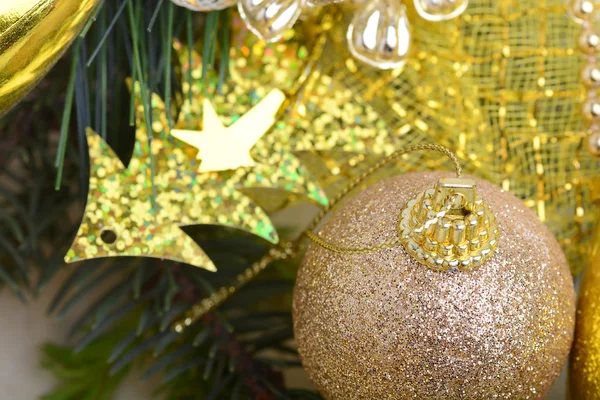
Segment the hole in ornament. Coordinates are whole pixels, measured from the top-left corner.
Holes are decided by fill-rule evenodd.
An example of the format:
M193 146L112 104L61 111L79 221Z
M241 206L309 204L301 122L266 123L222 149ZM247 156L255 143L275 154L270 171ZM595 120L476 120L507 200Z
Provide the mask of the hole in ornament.
M114 230L110 229L105 229L100 233L100 237L104 243L109 244L114 244L117 239L117 235Z
M447 197L444 201L445 204L450 206L450 208L446 214L449 218L453 219L457 218L462 219L470 214L470 212L467 208L467 201L464 195L457 193L453 193Z

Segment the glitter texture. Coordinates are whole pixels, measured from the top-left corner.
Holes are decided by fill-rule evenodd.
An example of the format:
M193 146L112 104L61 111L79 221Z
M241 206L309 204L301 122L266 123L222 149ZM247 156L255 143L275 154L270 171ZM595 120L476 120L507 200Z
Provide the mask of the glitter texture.
M256 164L250 155L250 149L262 135L271 128L274 122L275 116L286 98L280 90L273 90L259 103L243 115L229 127L224 126L208 99L204 99L203 112L203 131L189 130L170 130L173 136L198 149L197 158L201 160L199 171L203 173L208 172L235 170L239 168L253 168ZM227 149L226 155L219 149Z
M589 265L585 272L581 287L577 310L577 319L574 344L570 362L570 375L569 379L571 399L578 399L595 400L600 399L600 271L599 267L600 259L600 230L596 229Z
M242 22L236 19L234 23L233 41L230 53L230 75L219 89L218 76L214 70L208 70L202 79L202 57L193 50L191 55L180 42L175 42L175 49L180 57L182 77L192 75L192 86L184 81L182 85L185 100L174 126L176 130L204 131L204 109L205 99L209 99L223 124L227 127L233 127L246 114L252 110L273 92L286 92L286 102L290 101L288 93L293 93L306 62L303 58L308 51L307 46L311 46L309 39L302 46L296 38L276 44L262 42L243 28ZM250 156L253 161L252 167L242 167L228 171L215 171L201 176L203 180L210 178L212 185L220 186L225 185L235 186L250 196L266 211L272 212L288 204L291 200L303 197L325 206L328 201L325 193L301 161L293 152L300 148L295 144L303 138L295 133L287 121L289 116L285 106L275 117L276 123L255 142L250 150ZM199 149L200 159L204 153L218 154L218 157L230 159L235 157L230 146L214 146ZM198 153L197 149L189 155L195 157ZM322 134L320 141L328 140Z
M67 262L110 256L143 256L175 260L213 271L216 267L200 248L179 226L207 224L229 226L247 231L275 243L279 239L269 218L263 210L235 187L235 183L230 181L214 183L214 174L199 174L198 163L190 154L195 150L190 146L164 133L164 126L167 126L165 105L157 95L152 96L152 133L148 133L143 106L140 99L139 86L135 85L137 105L136 110L136 141L133 154L128 166L124 166L108 144L93 131L88 130L87 135L90 158L90 184L85 213L77 235L65 258ZM104 240L106 232L110 232L114 240ZM149 134L154 138L150 146Z
M184 78L182 84L184 102L174 125L177 130L202 131L204 127L204 100L209 99L225 127L234 126L240 118L259 104L271 93L281 90L287 97L271 128L256 140L249 153L254 163L251 168L241 168L225 173L216 171L210 175L214 184L226 183L235 185L269 213L276 211L299 199L307 199L323 207L347 183L346 179L354 176L384 155L390 155L396 148L396 138L390 132L378 113L350 91L333 85L329 77L321 75L316 65L322 54L327 33L312 25L312 30L289 32L283 41L276 43L266 43L248 32L239 19L233 18L233 41L230 52L230 75L219 88L219 80L216 71L208 70L202 79L202 55L188 49L179 42L175 42L175 49L179 56L182 77L192 76L191 86ZM208 151L223 157L230 157L231 148L224 146L209 149L200 149L200 153ZM336 171L337 164L352 165L352 170ZM191 157L197 157L197 151L190 153Z
M400 247L364 254L337 254L311 243L301 266L294 294L294 329L303 365L322 394L328 399L541 399L547 394L566 360L572 340L575 316L575 294L567 262L557 242L548 230L520 200L485 181L476 179L479 192L498 220L500 235L499 247L490 261L470 272L436 272L418 263ZM394 240L398 217L407 201L434 184L441 177L450 175L439 173L413 173L382 181L363 192L334 212L319 234L331 243L352 247L370 247Z

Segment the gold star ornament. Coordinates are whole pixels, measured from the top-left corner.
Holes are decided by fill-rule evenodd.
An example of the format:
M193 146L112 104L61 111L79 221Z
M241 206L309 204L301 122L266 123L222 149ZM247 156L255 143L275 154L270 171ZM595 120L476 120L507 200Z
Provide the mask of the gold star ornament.
M126 168L108 145L93 130L87 129L87 136L91 166L90 188L84 217L74 242L64 260L70 262L94 258L116 256L149 256L183 262L214 271L214 265L196 243L179 228L179 224L166 214L165 210L180 211L189 202L182 198L180 202L173 198L160 197L157 203L153 205L151 184L142 170L149 166L144 158L133 158L130 164L130 168ZM168 186L168 179L159 179L159 186ZM176 183L180 190L187 186L182 180Z
M278 89L273 90L257 104L228 127L224 126L208 98L203 100L203 128L201 132L193 130L175 129L171 131L172 135L199 150L197 157L200 161L199 173L218 171L234 170L244 167L254 167L256 163L249 152L251 148L261 136L269 130L274 123L276 114L285 100L285 95Z
M69 262L103 257L122 256L141 256L173 260L213 271L217 268L200 247L182 230L183 226L204 224L229 226L247 231L274 243L278 243L278 236L269 218L262 209L232 185L215 185L210 180L202 179L195 159L189 157L185 151L187 145L165 134L161 127L167 125L164 103L155 94L152 99L153 128L157 129L148 133L139 94L137 86L137 126L134 153L129 164L126 168L106 142L91 130L87 131L90 160L90 176L88 197L83 219L76 237L65 258ZM153 137L150 143L149 134Z

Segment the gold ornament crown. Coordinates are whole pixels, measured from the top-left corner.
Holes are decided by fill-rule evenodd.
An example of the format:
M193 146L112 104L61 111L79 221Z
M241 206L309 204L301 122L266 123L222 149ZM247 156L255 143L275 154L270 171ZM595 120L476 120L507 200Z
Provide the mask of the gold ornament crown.
M477 193L475 180L461 178L443 178L438 181L435 187L422 192L414 199L408 202L401 214L398 230L401 242L408 253L420 262L435 270L447 270L455 268L463 271L467 271L479 266L489 259L497 248L499 232L495 216Z

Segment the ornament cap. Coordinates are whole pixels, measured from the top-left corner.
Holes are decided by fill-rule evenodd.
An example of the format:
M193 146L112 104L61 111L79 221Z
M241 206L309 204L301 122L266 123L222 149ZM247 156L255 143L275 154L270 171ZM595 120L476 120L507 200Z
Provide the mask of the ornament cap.
M435 188L431 188L421 193L414 199L409 201L402 212L398 229L402 243L408 253L421 263L435 270L444 270L456 269L464 271L471 270L481 265L491 257L497 247L499 234L497 221L491 210L477 193L477 187L474 179L460 178L442 178L436 184Z

